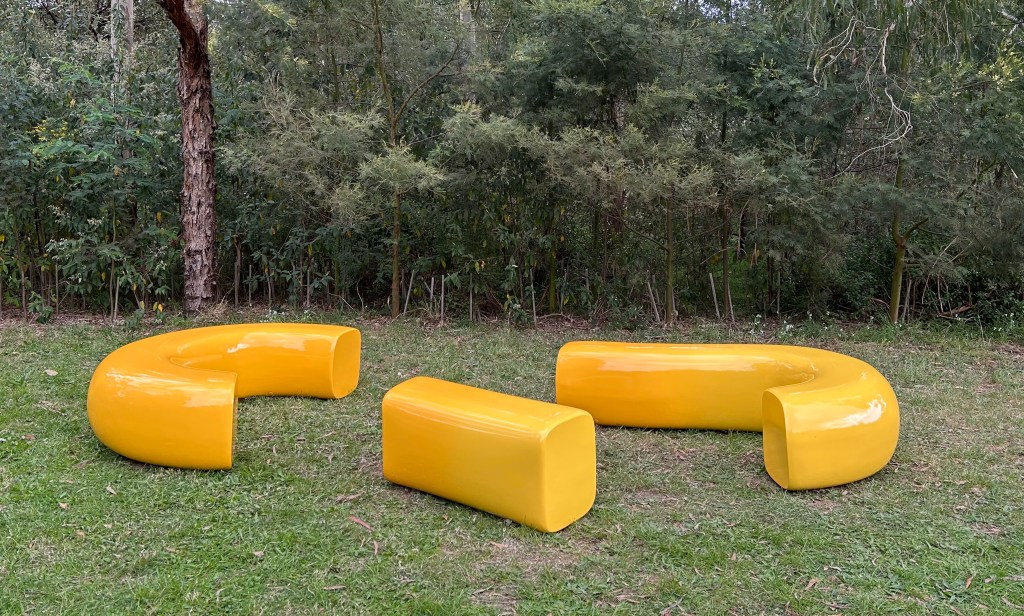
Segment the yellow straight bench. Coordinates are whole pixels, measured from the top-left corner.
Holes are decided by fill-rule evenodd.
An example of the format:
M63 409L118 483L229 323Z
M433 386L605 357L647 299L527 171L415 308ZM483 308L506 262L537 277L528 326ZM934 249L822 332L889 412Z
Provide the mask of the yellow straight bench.
M590 415L575 408L521 398L427 377L415 377L392 388L383 398L383 473L389 481L449 499L546 532L559 531L586 514L593 505L596 491L596 455L594 422Z

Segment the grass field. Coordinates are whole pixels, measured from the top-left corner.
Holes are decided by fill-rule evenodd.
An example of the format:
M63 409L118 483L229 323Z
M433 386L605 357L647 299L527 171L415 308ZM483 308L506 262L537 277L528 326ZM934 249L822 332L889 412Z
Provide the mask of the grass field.
M354 394L340 401L260 397L240 402L234 469L228 472L181 471L135 464L103 448L89 429L84 404L91 371L104 355L130 340L167 329L128 330L93 324L0 324L0 613L112 614L116 613L423 614L1014 614L1024 610L1024 345L958 334L857 326L800 327L687 325L675 330L509 329L500 325L454 325L440 328L413 320L394 322L366 319L353 323L363 330L362 382ZM391 485L381 477L379 402L388 388L417 373L552 401L555 355L562 342L584 338L703 342L779 342L824 347L865 359L890 379L902 405L901 441L892 464L871 479L835 489L786 494L769 479L762 466L760 434L598 428L598 497L591 514L558 534L544 534L431 496Z

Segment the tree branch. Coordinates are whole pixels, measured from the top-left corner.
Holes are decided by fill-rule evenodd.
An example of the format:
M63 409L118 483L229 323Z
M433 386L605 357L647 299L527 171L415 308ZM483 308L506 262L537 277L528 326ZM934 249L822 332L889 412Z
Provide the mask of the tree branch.
M908 229L903 235L904 240L908 239L913 233L925 224L931 219L926 218L913 225L910 229Z
M396 127L405 110L415 95L424 87L432 81L440 76L451 64L454 60L461 46L461 42L457 42L446 62L441 66L431 75L425 79L410 92L393 117L393 121Z
M178 31L183 52L190 52L202 44L200 36L187 6L188 0L156 0L157 4L164 10L170 20Z

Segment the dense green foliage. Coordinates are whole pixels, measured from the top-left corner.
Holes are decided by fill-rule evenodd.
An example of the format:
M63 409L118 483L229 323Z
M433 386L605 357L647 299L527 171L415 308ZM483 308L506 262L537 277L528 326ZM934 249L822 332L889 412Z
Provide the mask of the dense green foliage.
M694 2L566 0L283 0L208 3L217 113L219 290L227 302L384 308L391 298L392 248L398 241L402 307L444 309L450 314L499 314L516 322L554 311L621 319L669 318L678 315L834 312L882 316L895 289L905 317L995 317L1024 310L1024 27L1021 1L945 2L941 12L902 2ZM133 49L111 44L111 9L103 2L5 0L0 50L0 300L40 319L68 308L141 313L178 302L181 292L176 36L157 6L141 2L136 10Z

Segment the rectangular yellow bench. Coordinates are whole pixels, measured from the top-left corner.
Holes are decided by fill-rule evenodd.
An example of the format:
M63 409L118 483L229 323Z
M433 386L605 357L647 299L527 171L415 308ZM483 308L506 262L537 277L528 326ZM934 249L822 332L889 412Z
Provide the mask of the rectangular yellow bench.
M575 408L521 398L426 377L415 377L392 388L383 399L383 473L389 481L449 499L548 532L559 531L586 514L593 505L596 491L596 455L594 422L590 415Z

